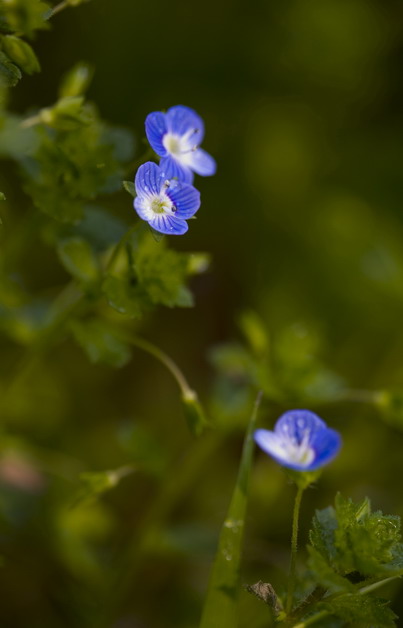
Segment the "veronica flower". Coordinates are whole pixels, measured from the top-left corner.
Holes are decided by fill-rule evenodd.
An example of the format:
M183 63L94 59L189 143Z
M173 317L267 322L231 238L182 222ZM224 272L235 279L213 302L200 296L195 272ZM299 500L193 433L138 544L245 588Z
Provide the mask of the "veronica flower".
M341 446L341 438L338 432L327 427L326 423L315 414L307 410L293 410L283 414L276 423L273 431L262 429L256 430L254 438L258 445L281 465L297 471L314 471L331 461L337 454Z
M160 165L168 178L175 178L191 184L193 180L193 172L203 176L213 175L216 170L215 160L206 152L199 148L204 136L204 122L197 113L188 107L179 105L169 108L166 113L160 112L153 112L148 115L145 122L146 134L152 148L161 157Z
M147 221L152 228L160 233L180 235L186 232L188 228L186 220L192 217L200 207L200 193L193 186L176 180L172 181L161 168L153 162L148 162L139 167L135 179L136 198L134 200L134 207L141 219Z

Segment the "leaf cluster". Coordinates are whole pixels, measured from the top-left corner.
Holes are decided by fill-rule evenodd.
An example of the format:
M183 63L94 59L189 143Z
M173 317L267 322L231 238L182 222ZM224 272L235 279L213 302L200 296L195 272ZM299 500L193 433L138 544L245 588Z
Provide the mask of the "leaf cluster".
M400 519L396 516L384 515L379 511L372 512L370 502L367 498L357 503L338 494L335 501L335 506L316 512L310 533L309 556L308 566L311 576L324 595L315 610L340 618L344 625L371 626L394 626L394 614L382 599L368 594L386 580L403 574L403 548L400 531Z
M0 2L0 83L10 87L15 86L21 78L23 72L30 74L40 71L40 64L30 44L25 41L23 37L31 39L37 30L48 28L47 16L51 7L40 0L13 0L12 2Z

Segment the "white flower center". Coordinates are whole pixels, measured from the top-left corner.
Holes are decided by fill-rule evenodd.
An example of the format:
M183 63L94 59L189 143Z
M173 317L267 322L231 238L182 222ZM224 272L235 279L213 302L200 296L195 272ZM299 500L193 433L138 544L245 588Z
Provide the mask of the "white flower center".
M143 210L144 216L146 220L151 220L157 215L174 215L176 210L175 206L169 197L163 192L158 195L153 195L148 197L144 197L143 204Z
M197 145L195 143L195 129L190 129L183 135L179 135L169 132L164 135L162 141L164 147L171 156L184 165L188 165L192 160L192 153L197 149Z
M309 466L315 457L315 451L310 447L309 442L310 433L306 432L301 442L298 443L292 439L285 439L281 441L281 445L284 457L290 462L303 465L304 466Z

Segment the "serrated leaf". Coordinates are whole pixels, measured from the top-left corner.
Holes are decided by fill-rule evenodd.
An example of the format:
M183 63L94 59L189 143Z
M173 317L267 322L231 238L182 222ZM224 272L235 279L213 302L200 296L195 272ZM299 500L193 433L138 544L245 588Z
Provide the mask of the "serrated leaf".
M308 564L309 569L314 579L317 584L333 593L352 591L354 590L354 585L346 578L336 572L330 565L322 554L311 546L308 546L309 555Z
M11 35L7 35L3 37L2 44L4 51L14 63L18 65L20 69L28 74L32 74L40 71L40 64L32 48L29 44L18 37Z
M64 240L58 245L58 254L61 261L68 272L75 278L84 284L97 282L100 275L100 270L98 262L88 242L77 237Z
M318 605L318 610L325 610L348 623L349 625L367 627L375 626L378 628L394 628L397 617L384 600L370 595L352 594L346 594L328 601L324 601Z
M102 290L110 306L121 314L125 314L131 318L139 318L142 314L142 299L137 286L132 286L129 280L121 279L114 276L107 276L103 282L102 286Z
M118 368L123 367L130 360L131 354L130 350L126 344L120 339L116 335L114 331L108 324L101 320L96 319L85 321L74 321L70 323L71 330L76 341L84 350L92 363L103 363Z
M136 192L135 187L133 182L129 181L122 181L123 188L134 198L136 197Z
M258 407L260 398L258 397L250 420L245 438L238 476L227 515L221 530L218 548L210 579L208 591L199 628L211 628L215 626L222 628L235 628L238 624L238 610L239 576L245 518L247 505L249 477L253 453L253 432L255 428Z

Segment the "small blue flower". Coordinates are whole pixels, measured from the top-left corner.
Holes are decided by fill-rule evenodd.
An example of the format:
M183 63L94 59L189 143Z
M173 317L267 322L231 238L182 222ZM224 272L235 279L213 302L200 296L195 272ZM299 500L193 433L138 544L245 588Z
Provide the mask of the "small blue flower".
M200 207L200 192L190 185L176 180L171 181L164 171L153 162L148 162L139 167L135 179L135 187L137 196L134 200L134 207L141 219L147 221L152 228L161 233L179 235L183 234L189 229L186 220L192 217Z
M145 122L146 134L152 148L161 157L160 165L168 178L176 178L188 183L193 183L193 172L203 176L213 175L216 171L216 162L207 152L199 148L204 136L204 122L197 113L188 107L179 105L169 108L166 113L160 112L153 112L148 115Z
M283 414L276 423L273 431L262 429L256 430L254 437L258 445L281 465L297 471L314 471L331 461L339 452L341 445L341 438L338 432L327 427L324 421L315 414L307 410L293 410Z

